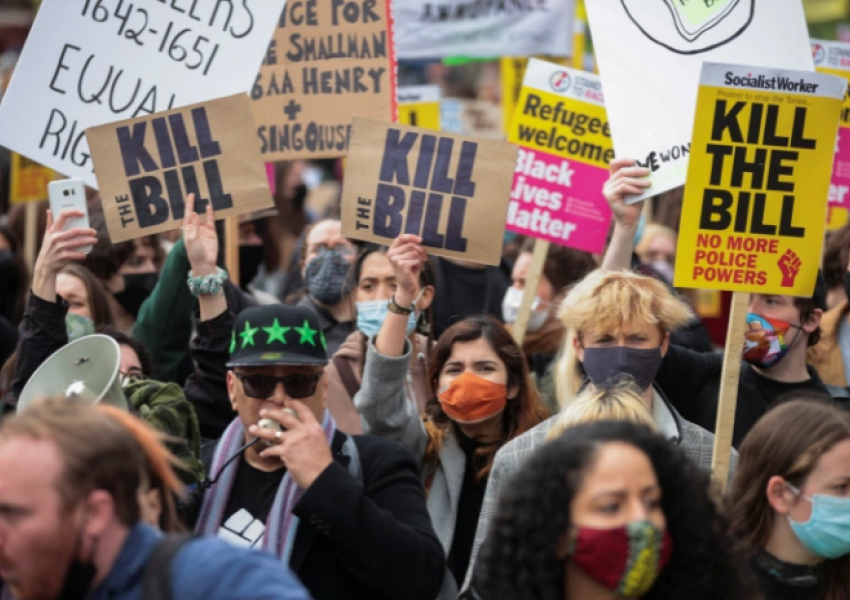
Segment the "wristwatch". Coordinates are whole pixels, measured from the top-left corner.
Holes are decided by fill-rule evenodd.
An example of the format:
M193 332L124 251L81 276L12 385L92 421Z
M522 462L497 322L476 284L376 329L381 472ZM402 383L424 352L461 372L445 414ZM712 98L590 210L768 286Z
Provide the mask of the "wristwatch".
M408 316L415 311L415 304L411 305L410 309L401 306L396 303L395 296L393 295L390 300L388 304L388 311L397 314L404 316Z

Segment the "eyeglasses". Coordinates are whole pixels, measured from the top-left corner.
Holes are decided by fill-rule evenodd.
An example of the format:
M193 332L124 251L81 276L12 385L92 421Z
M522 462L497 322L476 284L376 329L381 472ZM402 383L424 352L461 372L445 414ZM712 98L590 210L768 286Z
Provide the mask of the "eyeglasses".
M294 399L306 398L314 395L318 382L322 376L323 372L315 374L295 374L279 377L258 374L253 376L240 373L234 371L234 375L242 382L244 391L247 396L258 399L267 399L273 395L278 383L282 383L287 396Z
M142 373L138 372L125 372L119 371L119 384L121 387L125 387L131 383L139 381L148 381L150 378L146 375Z

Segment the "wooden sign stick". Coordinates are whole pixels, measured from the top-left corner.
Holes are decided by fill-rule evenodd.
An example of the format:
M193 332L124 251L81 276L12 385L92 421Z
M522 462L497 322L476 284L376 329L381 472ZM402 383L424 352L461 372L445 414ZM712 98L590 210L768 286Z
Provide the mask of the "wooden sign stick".
M532 259L526 278L522 302L516 321L513 327L513 335L517 345L522 346L532 309L532 305L537 291L545 260L548 254L549 246L549 242L544 240L538 239L535 243Z
M713 477L721 492L725 493L727 485L737 402L742 353L746 323L746 316L749 304L749 294L737 292L732 295L731 311L726 341L715 432L715 442L712 461L712 469Z
M225 265L229 279L237 288L240 284L239 259L239 216L225 218Z
M25 208L24 238L23 243L24 255L24 259L30 273L32 273L36 259L38 243L38 221L40 202L31 201L26 203Z

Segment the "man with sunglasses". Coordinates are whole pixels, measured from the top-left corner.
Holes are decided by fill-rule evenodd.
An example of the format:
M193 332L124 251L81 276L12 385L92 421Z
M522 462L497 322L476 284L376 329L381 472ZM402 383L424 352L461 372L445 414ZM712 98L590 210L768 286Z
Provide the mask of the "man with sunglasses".
M327 380L323 370L328 361L327 343L317 317L308 307L275 305L247 308L234 318L215 280L218 244L210 207L203 225L188 199L184 235L194 278L212 278L197 285L201 319L192 352L198 366L197 379L220 386L215 401L223 401L224 391L236 416L219 439L208 473L210 485L202 499L196 532L221 537L239 546L258 547L274 554L294 571L315 600L412 598L416 600L434 600L441 586L446 557L430 523L416 462L407 450L386 439L368 436L351 437L338 430L326 407Z

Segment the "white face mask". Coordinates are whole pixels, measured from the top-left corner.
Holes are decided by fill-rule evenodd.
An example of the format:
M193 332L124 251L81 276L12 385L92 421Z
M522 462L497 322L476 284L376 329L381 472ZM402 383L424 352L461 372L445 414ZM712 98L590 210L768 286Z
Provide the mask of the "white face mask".
M522 301L523 291L517 288L512 286L507 291L503 300L502 309L503 318L505 323L512 324L516 322ZM532 305L532 310L527 327L527 332L535 332L540 330L545 323L549 315L549 310L538 310L543 304L539 297L535 296Z

